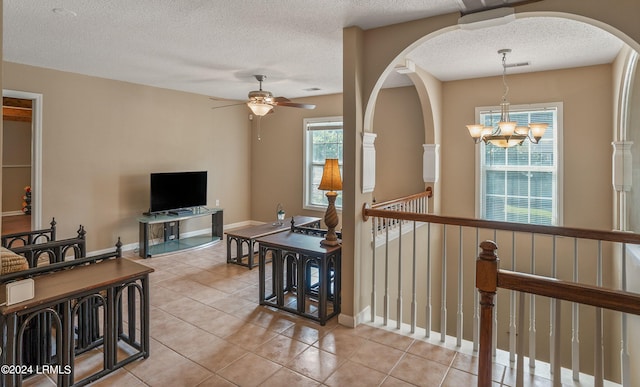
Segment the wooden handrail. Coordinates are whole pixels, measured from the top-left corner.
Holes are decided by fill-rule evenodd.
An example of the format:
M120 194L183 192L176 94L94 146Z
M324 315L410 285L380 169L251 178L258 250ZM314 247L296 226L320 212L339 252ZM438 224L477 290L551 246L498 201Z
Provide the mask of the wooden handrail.
M516 223L491 221L458 217L454 217L398 211L386 210L370 208L363 208L363 216L372 217L388 218L421 222L451 225L518 232L561 236L623 243L640 244L640 234L615 231L607 231L577 228L552 226L536 225Z
M611 289L572 282L546 277L524 273L520 273L499 269L497 275L497 287L523 292L592 306L614 310L625 313L640 315L640 294Z
M409 201L425 197L430 199L433 195L432 188L427 186L427 189L423 192L418 193L403 197L383 202L375 203L371 205L371 209L378 209L392 205L397 204L403 203Z
M494 297L498 288L502 288L522 292L613 310L625 313L640 315L640 294L627 292L535 275L502 270L499 267L499 260L496 254L497 246L493 241L485 241L480 244L481 252L476 261L476 286L480 294L480 331L478 369L478 387L492 386L492 341Z

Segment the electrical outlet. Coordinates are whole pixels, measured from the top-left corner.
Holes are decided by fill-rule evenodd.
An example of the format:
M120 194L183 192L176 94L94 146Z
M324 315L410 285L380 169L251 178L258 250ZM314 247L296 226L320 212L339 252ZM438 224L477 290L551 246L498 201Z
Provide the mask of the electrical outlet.
M220 200L218 199L216 199L215 204L215 205L217 208L220 204Z

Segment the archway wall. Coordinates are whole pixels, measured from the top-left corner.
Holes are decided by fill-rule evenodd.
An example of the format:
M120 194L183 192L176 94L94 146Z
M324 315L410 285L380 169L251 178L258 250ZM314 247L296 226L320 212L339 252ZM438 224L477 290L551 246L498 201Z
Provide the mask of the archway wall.
M372 119L375 109L375 100L388 73L392 71L395 64L402 60L404 55L422 42L442 33L457 29L458 13L454 13L363 31L363 88L362 93L365 106L364 129L370 132ZM599 27L614 34L636 51L640 52L640 26L637 22L637 15L640 11L640 3L633 0L621 0L613 7L603 2L574 0L548 0L515 7L516 17L558 16L585 22ZM428 87L433 85L433 80L423 77ZM424 73L419 75L424 77Z
M361 220L361 209L364 204L371 202L371 194L361 192L362 153L362 132L373 130L372 125L376 98L384 79L403 55L432 34L438 34L456 28L459 14L455 13L364 31L355 26L344 29L343 87L344 95L343 105L345 132L345 154L343 228L344 234L354 236L343 241L343 269L345 278L352 278L343 289L343 314L355 323L368 304L369 295L360 292L362 282L368 280L360 271L366 267L365 259L370 256L371 246L370 241L371 225ZM547 0L514 7L517 17L550 16L566 17L591 23L613 33L636 50L640 51L640 26L635 18L640 12L640 3L633 0L620 0L614 8L605 2L577 0ZM429 95L430 112L434 133L425 133L425 140L431 139L438 143L442 124L442 98L433 93ZM430 85L437 94L442 87L437 80L428 79ZM424 109L423 92L429 93L428 87L418 91ZM425 128L430 126L425 117Z

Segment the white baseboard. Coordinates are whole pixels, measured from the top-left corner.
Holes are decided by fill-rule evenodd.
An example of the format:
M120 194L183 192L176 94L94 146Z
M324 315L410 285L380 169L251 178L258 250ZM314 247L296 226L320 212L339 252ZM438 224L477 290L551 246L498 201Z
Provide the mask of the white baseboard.
M11 216L23 215L25 214L21 211L8 211L6 212L2 212L2 217Z
M356 324L360 324L365 322L366 321L370 320L371 309L369 305L368 305L361 311L360 311L356 317Z
M347 327L354 328L358 325L368 321L367 318L371 319L370 318L370 306L366 306L363 310L358 313L355 317L353 316L347 315L343 313L339 314L338 319L339 324Z
M351 328L355 328L356 326L356 320L353 316L347 315L341 312L338 316L338 323L341 325Z

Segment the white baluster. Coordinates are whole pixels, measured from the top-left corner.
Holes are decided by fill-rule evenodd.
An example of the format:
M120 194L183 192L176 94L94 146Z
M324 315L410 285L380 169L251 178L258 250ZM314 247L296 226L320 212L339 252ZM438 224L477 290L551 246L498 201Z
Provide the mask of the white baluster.
M456 346L461 347L462 343L463 329L463 282L464 284L463 275L464 271L463 258L463 233L462 226L459 226L459 246L458 269L458 296L457 317L456 342Z
M525 312L525 293L520 291L519 295L518 319L518 331L516 347L517 357L516 385L517 386L524 386L524 336Z
M515 316L516 310L516 291L510 291L510 300L509 323L509 359L511 363L515 362L516 348L516 320ZM512 251L511 270L515 272L516 250L516 245L515 234L516 233L512 232Z
M572 303L572 362L573 380L579 381L580 366L579 355L579 303ZM578 281L578 248L577 239L574 237L574 248L573 271L573 281L577 283Z
M498 293L494 297L494 303L495 305L493 309L493 320L494 320L492 328L492 355L495 359L497 352L498 320L497 316L498 306ZM493 239L497 244L497 230L493 230Z
M554 345L556 336L560 336L556 334L556 327L554 327L554 323L556 320L556 304L560 304L557 300L552 298L550 301L550 362L553 365L555 362L555 349ZM556 237L554 234L552 241L552 260L551 277L556 279L556 241ZM551 368L551 372L553 373L555 369Z
M432 315L431 282L431 223L427 223L427 252L426 285L426 297L427 303L425 308L426 320L426 327L425 325L426 333L426 337L429 338L431 333L432 325Z
M480 306L479 303L479 294L478 290L474 287L473 320L473 351L477 352L479 348L479 310ZM478 255L479 237L479 230L477 227L476 230L475 247L474 251L476 251L476 256Z
M376 241L377 231L378 217L374 217L372 220L373 251L372 254L372 281L371 304L371 322L375 322L376 312L376 285L377 287L376 278Z
M594 387L602 387L604 378L604 368L603 353L604 349L603 340L603 316L601 307L595 309L596 314L595 321L595 338L594 343L595 347L594 364ZM602 269L602 241L598 240L597 270L596 275L596 286L601 287L602 285L602 278L603 274Z
M402 320L402 222L399 223L398 248L398 285L397 308L397 319L396 328L399 329L401 328Z
M417 281L417 275L416 244L416 223L414 220L413 225L413 241L412 264L412 293L411 316L411 334L415 333L415 329L417 324L417 295L416 291Z
M443 245L442 268L441 272L442 278L442 287L441 291L442 295L441 306L441 336L440 341L445 342L446 335L447 319L446 297L447 293L447 244L446 229L446 225L443 225Z
M384 326L388 326L389 310L389 306L390 302L389 297L389 227L389 222L387 218L385 238L385 284L384 307L384 314L383 318L384 322Z
M628 343L627 336L628 338L627 325L627 314L623 313L621 317L622 321L621 328L621 356L622 378L622 384L624 387L631 386L630 373L630 361L627 344ZM626 243L622 243L622 265L621 269L622 285L622 290L627 291L626 248Z
M554 340L552 344L552 351L555 355L554 359L551 364L553 387L561 387L561 333L559 329L561 326L561 300L555 300L555 304L553 325L556 327L556 331L553 336Z
M535 295L531 294L530 297L530 306L529 329L529 366L532 371L535 367L536 351L536 309L535 304L536 300ZM531 244L532 248L531 255L530 270L531 274L535 274L535 234L531 233Z

